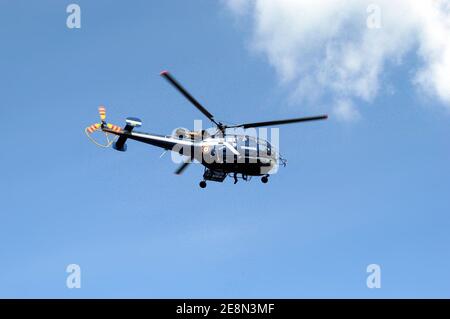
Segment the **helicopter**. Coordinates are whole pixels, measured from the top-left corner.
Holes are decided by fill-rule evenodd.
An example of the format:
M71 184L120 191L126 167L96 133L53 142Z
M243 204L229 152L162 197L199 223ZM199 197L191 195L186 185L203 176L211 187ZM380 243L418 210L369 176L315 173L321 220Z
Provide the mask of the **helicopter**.
M135 128L142 126L142 122L139 118L133 117L126 118L126 125L122 128L116 125L106 122L106 109L103 105L99 107L100 123L96 123L86 128L85 133L97 144L106 147L112 146L115 150L123 152L127 149L126 141L129 139L148 144L182 155L183 159L182 163L174 173L180 176L188 166L195 161L201 163L204 167L203 178L198 185L204 189L207 185L206 181L223 182L227 176L233 177L235 185L239 179L246 181L250 180L254 175L260 177L263 184L267 183L271 174L281 165L286 166L287 160L281 157L278 151L268 140L245 134L246 129L264 127L328 119L328 115L322 115L289 119L228 125L216 120L213 115L201 104L167 71L161 71L161 75L205 116L215 125L212 129L192 131L184 128L179 128L169 135L159 135L135 131ZM96 131L103 131L108 141L107 145L101 145L89 136ZM238 129L244 130L244 134L235 132ZM109 134L114 136L113 140L108 139Z

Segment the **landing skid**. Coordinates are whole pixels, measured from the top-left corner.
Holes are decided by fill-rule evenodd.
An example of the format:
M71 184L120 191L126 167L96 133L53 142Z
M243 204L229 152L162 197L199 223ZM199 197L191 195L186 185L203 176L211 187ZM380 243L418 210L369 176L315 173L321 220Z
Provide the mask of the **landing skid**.
M250 181L252 177L246 174L238 173L229 173L222 171L218 171L212 170L205 168L205 169L203 176L203 180L198 184L202 188L206 188L207 184L206 181L208 181L223 182L227 176L232 177L234 180L234 184L238 183L239 178L245 181ZM267 183L268 181L269 174L267 174L261 177L262 184L263 183Z

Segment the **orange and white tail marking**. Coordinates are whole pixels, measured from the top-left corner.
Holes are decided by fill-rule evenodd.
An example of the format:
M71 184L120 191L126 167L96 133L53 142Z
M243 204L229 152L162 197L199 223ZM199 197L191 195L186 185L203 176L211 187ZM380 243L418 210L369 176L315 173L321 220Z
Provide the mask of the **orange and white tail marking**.
M104 106L100 106L99 109L98 109L101 120L104 121L106 118L106 108Z
M101 125L98 123L92 125L88 127L87 126L87 131L90 133L92 133L99 129Z
M120 127L113 124L108 123L107 126L108 128L116 132L120 132L121 130L121 128Z

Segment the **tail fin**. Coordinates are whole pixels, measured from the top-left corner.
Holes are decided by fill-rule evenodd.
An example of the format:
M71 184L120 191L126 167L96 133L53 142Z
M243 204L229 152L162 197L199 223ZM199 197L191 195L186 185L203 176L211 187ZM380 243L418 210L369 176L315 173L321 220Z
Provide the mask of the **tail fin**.
M132 117L128 117L126 120L126 125L124 129L123 128L123 132L115 143L113 143L113 148L117 150L122 152L126 151L127 147L127 145L125 144L129 134L130 134L135 127L139 127L142 125L142 121L140 119Z

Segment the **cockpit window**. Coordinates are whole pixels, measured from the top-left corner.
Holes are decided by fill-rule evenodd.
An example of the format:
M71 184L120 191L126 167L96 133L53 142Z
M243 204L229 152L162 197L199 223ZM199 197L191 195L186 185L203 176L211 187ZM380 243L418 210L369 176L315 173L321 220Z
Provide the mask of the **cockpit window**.
M267 141L263 139L258 139L259 151L261 155L262 155L266 154L270 156L272 152L272 148L271 144Z
M272 145L266 140L262 138L258 138L253 136L243 135L235 135L236 146L244 151L245 156L271 156L275 150L274 150Z

